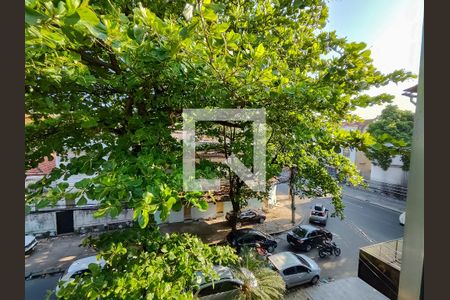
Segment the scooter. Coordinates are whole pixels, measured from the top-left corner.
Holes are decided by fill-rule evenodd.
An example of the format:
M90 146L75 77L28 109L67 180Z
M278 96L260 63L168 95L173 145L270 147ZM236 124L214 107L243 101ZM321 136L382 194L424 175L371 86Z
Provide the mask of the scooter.
M324 241L324 243L318 246L319 253L319 257L321 258L325 258L327 256L334 254L335 256L339 256L341 253L341 249L337 246L335 242L329 241Z

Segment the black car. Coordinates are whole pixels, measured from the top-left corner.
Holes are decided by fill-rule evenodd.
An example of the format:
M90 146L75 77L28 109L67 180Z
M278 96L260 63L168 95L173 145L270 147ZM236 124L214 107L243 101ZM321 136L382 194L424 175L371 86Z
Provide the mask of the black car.
M227 240L229 244L236 248L237 251L239 252L242 247L254 247L258 244L269 252L273 252L273 250L277 247L277 243L273 237L263 232L253 229L247 228L243 228L245 229L241 229L234 231L230 232L227 236Z
M317 247L318 245L322 244L325 239L330 239L331 241L333 237L332 233L325 229L316 227L311 225L299 225L287 234L287 240L291 246L305 251L309 251L313 248Z
M240 227L242 224L247 223L262 223L265 221L266 217L264 213L260 211L253 209L248 209L240 212L236 221L236 227ZM231 222L232 218L236 215L232 212L227 212L225 217L227 221Z

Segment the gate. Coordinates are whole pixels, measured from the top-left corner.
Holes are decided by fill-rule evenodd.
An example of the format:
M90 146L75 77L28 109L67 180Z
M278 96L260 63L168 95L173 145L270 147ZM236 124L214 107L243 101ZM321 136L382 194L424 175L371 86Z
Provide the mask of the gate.
M68 211L56 212L57 233L57 234L61 234L74 232L74 227L73 210L66 210Z

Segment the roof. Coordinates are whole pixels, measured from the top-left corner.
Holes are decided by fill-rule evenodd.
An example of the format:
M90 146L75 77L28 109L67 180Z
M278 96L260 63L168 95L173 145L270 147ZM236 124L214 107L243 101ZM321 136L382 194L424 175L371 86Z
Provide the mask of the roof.
M53 160L49 160L46 156L44 159L41 163L39 163L37 167L26 171L26 175L29 176L37 176L46 175L50 174L52 170L56 167L56 155L52 155Z
M71 264L67 271L67 273L73 273L82 270L84 270L88 269L89 264L94 263L102 266L106 263L105 262L103 259L97 260L96 256L90 256L75 261Z
M361 131L362 132L364 132L368 125L374 121L376 119L368 119L361 122L343 122L342 125L344 127L352 127Z
M417 84L413 86L402 91L405 91L403 92L417 93L418 84Z
M287 268L301 264L303 265L303 263L299 260L297 256L291 252L287 251L283 252L282 252L269 256L268 258L275 267L279 270L283 270Z
M310 231L317 230L318 228L314 226L306 224L303 225L297 226L305 229L308 231Z

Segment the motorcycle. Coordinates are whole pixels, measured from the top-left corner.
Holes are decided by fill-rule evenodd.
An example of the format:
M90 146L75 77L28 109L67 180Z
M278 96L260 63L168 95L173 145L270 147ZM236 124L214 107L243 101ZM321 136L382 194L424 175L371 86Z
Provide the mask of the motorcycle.
M319 257L322 258L334 254L335 256L339 256L341 253L341 249L337 246L335 242L327 241L326 240L323 244L318 246L319 253Z

